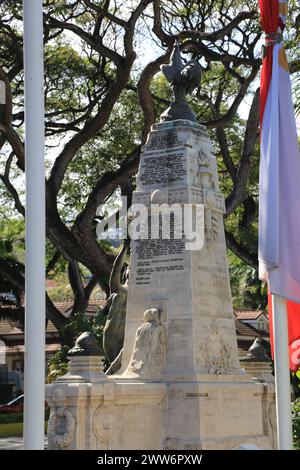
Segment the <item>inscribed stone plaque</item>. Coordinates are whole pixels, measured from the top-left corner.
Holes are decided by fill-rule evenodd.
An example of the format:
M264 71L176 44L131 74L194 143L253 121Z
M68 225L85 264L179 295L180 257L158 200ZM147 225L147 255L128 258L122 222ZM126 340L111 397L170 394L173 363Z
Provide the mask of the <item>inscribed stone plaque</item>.
M159 187L169 185L173 183L179 184L185 182L187 177L186 160L186 149L176 133L173 132L162 135L154 135L151 139L150 143L145 148L141 162L139 181L138 186L143 188L148 187Z

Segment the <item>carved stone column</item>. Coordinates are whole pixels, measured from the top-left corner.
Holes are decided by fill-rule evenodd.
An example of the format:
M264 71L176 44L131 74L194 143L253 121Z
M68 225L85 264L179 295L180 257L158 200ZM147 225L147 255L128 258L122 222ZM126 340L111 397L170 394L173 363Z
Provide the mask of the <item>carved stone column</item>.
M167 379L195 379L206 373L234 374L242 374L239 363L236 337L231 299L223 222L223 214L225 210L224 199L219 189L216 161L207 131L204 126L184 120L178 120L154 125L142 152L136 190L133 195L133 203L146 205L150 217L153 216L153 204L179 205L184 215L184 206L195 207L196 204L204 206L204 246L200 249L186 249L186 239L147 239L131 240L131 262L122 369L118 374L127 373L134 347L136 332L143 323L143 316L146 309L157 308L162 312L167 341L166 362L161 376Z

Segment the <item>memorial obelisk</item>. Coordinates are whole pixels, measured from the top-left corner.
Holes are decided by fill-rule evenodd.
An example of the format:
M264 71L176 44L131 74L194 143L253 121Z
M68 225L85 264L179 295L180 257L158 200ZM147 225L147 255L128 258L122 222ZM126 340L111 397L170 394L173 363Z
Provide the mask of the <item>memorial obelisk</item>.
M150 210L154 203L185 206L204 205L204 247L187 249L183 240L177 239L153 239L132 240L131 262L122 370L124 374L134 347L135 333L141 322L143 312L148 308L158 308L166 331L167 342L166 363L162 371L164 379L195 380L202 373L241 373L239 362L232 308L223 224L224 199L219 190L216 162L211 143L205 127L195 123L195 116L186 101L185 94L199 84L201 68L195 60L184 66L181 60L178 43L172 55L170 65L164 66L163 71L172 85L174 92L174 99L169 109L162 115L163 123L154 125L142 153L136 189L133 196L133 204L142 204Z
M242 444L250 444L267 449L275 447L275 405L273 384L255 380L240 367L231 298L223 221L225 209L224 200L219 188L216 160L206 128L196 123L195 117L185 98L199 83L202 67L196 62L182 63L179 47L176 43L169 65L162 68L173 89L174 99L170 107L162 116L162 122L153 126L141 155L136 190L133 195L133 204L145 208L148 221L154 217L153 206L202 207L204 244L187 249L186 238L138 238L131 241L131 258L124 345L121 369L112 376L100 375L88 383L86 378L76 385L70 376L52 385L48 395L52 407L60 417L65 409L71 413L77 423L72 442L68 448L106 449L231 449ZM96 359L90 359L88 364L95 364Z

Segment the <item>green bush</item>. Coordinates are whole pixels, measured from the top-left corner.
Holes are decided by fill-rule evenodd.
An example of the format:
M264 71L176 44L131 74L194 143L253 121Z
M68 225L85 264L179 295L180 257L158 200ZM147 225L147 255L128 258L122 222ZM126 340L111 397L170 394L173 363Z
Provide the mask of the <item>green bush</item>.
M103 310L99 307L93 316L89 317L84 313L79 312L74 314L74 316L65 328L66 330L70 330L75 337L78 337L82 332L88 331L94 334L98 344L102 351L103 331L105 324L106 316ZM68 346L62 346L61 349L51 356L48 363L48 368L47 383L50 383L54 381L59 377L67 373L68 369L68 361L67 357L69 348ZM103 365L104 371L109 366L109 362L104 358Z
M90 317L85 314L87 313L81 312L75 313L72 319L65 328L67 330L71 330L75 337L78 337L82 333L86 331L93 333L95 335L98 345L102 349L103 334L103 330L105 325L106 320L106 316L103 309L100 306L96 311L94 315Z
M294 447L299 450L300 450L300 399L298 399L292 404L293 422L293 435Z
M23 423L23 412L18 412L20 413L0 413L0 425L3 424L22 423ZM50 407L47 407L45 411L45 418L46 422L49 418L50 412Z
M21 413L0 413L0 424L18 423L23 422L23 412L19 412Z
M59 377L67 373L68 369L68 364L67 355L69 350L69 346L62 346L61 349L51 356L48 363L48 368L47 383L50 383L54 381Z

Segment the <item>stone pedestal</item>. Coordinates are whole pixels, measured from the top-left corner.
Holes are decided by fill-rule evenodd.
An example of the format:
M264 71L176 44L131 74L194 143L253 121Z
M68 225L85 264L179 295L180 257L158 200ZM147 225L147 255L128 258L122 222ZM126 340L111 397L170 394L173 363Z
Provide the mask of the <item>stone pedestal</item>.
M79 383L94 382L98 382L107 378L103 371L102 360L103 358L100 356L68 356L69 362L69 369L67 373L63 376L58 378L56 382L70 383L71 382Z
M274 384L275 382L275 378L273 374L272 376L272 363L270 362L256 361L250 361L242 360L241 363L242 368L251 376L252 376L252 380L257 381L265 382L267 383Z
M47 390L47 400L57 408L56 393L63 394L62 403L78 417L82 432L75 435L70 448L103 449L232 449L240 445L250 444L266 449L275 448L274 389L263 381L255 381L240 367L231 299L223 223L224 199L219 190L216 162L211 143L205 128L189 121L180 120L154 125L142 153L136 190L133 196L133 204L143 204L149 213L153 204L204 205L204 246L197 249L186 249L186 240L132 240L131 261L124 347L121 369L113 376L99 378L99 383L79 383L77 389L70 376L65 378L69 383L55 383Z

